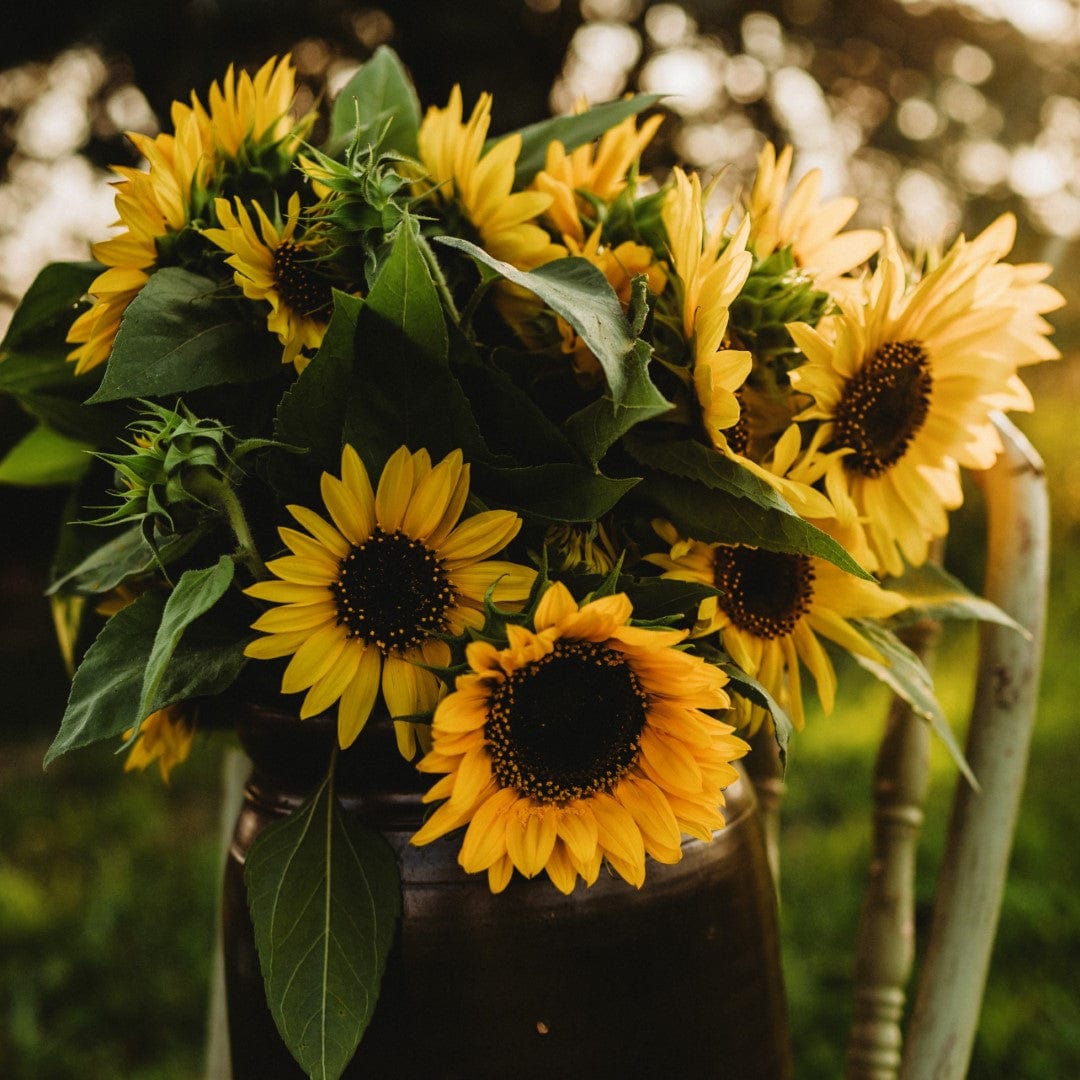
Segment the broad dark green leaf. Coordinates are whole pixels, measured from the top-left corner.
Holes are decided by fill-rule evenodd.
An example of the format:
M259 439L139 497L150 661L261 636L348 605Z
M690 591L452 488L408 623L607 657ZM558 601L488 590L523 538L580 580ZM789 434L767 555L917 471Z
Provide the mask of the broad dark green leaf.
M219 295L219 287L213 280L173 266L156 271L128 306L118 332L102 383L90 402L106 402L134 398L156 398L214 385L249 382L273 376L280 371L280 345L268 331L257 329L246 320L244 309L236 302Z
M235 565L231 556L222 555L215 566L200 570L188 570L182 574L174 589L170 593L146 664L140 703L140 720L153 711L153 703L160 698L159 691L169 665L185 631L191 623L210 610L225 593L233 579Z
M77 313L77 305L93 281L105 268L99 264L90 262L52 263L43 268L22 298L12 317L0 346L0 362L11 353L38 354L44 348L63 342L66 333Z
M0 462L0 483L27 486L63 485L76 482L85 472L91 463L90 445L66 438L43 426L38 426L21 439Z
M659 94L641 94L602 104L581 113L544 120L519 130L522 140L515 173L515 187L524 187L544 167L548 145L553 141L560 141L568 152L596 138L629 116L635 115L656 104L664 96ZM488 142L489 148L497 139Z
M44 766L63 753L104 739L118 737L143 719L138 714L144 674L165 605L165 598L159 591L144 594L110 618L87 651L74 676L66 709L57 735L45 756Z
M161 538L156 554L145 538L141 525L137 524L120 533L92 551L73 568L67 571L50 585L48 594L60 591L88 594L100 594L108 591L130 577L146 572L160 562L167 565L170 560L188 551L201 536L201 530Z
M923 618L977 620L999 624L1014 630L1026 637L1030 637L1030 633L993 603L973 593L960 581L935 563L928 562L919 567L908 567L902 577L885 580L884 586L907 598L911 606L890 619L891 625L905 625Z
M517 467L492 466L481 462L473 465L473 488L485 501L514 509L521 513L557 522L585 522L594 521L610 511L624 495L638 484L638 478L613 479L597 473L582 465L561 462L544 465Z
M920 659L893 633L878 623L864 619L850 619L851 624L877 649L884 659L882 663L854 654L854 658L861 666L887 685L919 715L928 721L934 731L940 738L959 769L974 789L979 791L979 784L968 764L935 694L932 677Z
M460 238L444 236L436 238L440 243L463 252L508 280L532 292L573 327L601 365L615 405L624 405L631 382L632 355L636 340L617 296L602 272L583 258L574 257L555 260L532 271L522 271L491 256L478 246Z
M381 133L388 120L390 124L380 147L414 157L417 153L417 134L420 123L420 103L410 80L394 50L381 45L368 61L364 63L335 99L331 115L330 142L332 147L343 147L348 144L358 126L373 138Z
M352 375L357 322L364 301L335 290L333 313L319 350L280 401L275 418L275 437L287 445L307 448L310 453L300 454L274 449L270 458L270 479L282 502L298 501L307 504L318 492L320 475L324 470L337 474L340 470L342 443Z
M373 477L378 477L387 458L403 443L414 451L426 446L435 460L454 449L461 449L469 461L488 456L468 400L447 364L448 336L439 296L418 241L416 220L406 217L398 229L389 255L357 318L356 362L347 413L345 437L356 449Z
M630 574L621 574L609 582L606 594L625 593L633 604L633 618L635 622L642 621L649 622L677 617L686 625L693 622L701 601L711 596L719 596L719 590L700 582L690 582L656 576L643 578ZM596 592L608 580L600 574L560 575L559 579L564 582L578 600Z
M711 448L691 440L660 442L629 436L625 445L635 460L666 475L649 475L638 494L664 512L685 535L704 542L742 543L774 551L811 555L826 559L846 571L867 580L874 580L838 542L796 514L781 496L747 470Z
M301 1067L314 1079L336 1080L347 1065L372 1017L401 905L400 884L395 853L379 833L363 826L340 808L334 794L332 772L309 802L284 819L267 827L254 842L246 860L245 880L267 1000L281 1036Z
M566 428L573 441L591 463L597 464L611 446L637 424L667 412L673 407L652 382L647 372L652 350L645 341L637 340L626 364L626 385L621 403L617 404L609 391L567 419Z

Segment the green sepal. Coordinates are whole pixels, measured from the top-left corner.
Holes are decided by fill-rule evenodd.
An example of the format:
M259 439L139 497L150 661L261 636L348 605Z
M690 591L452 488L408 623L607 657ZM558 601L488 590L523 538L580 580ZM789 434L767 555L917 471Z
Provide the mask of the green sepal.
M744 544L772 551L821 557L863 580L874 580L839 543L797 514L777 492L745 468L715 450L693 440L658 441L631 436L624 441L629 453L640 463L666 475L648 475L637 493L669 517L683 535L707 543Z
M662 100L663 94L640 94L595 106L583 112L541 121L521 129L514 134L520 134L522 140L515 171L515 188L525 187L545 165L548 144L554 141L560 142L568 153L603 134L629 116L637 115ZM488 140L485 149L489 149L503 137Z
M959 770L976 791L982 790L972 771L936 697L932 677L920 659L890 630L878 623L868 619L849 619L850 624L883 656L884 663L853 653L851 654L862 667L888 686L919 716L928 721L932 729L942 741Z
M34 487L73 484L83 476L91 463L89 452L93 448L90 444L67 438L40 424L28 433L10 449L0 462L0 484Z
M371 141L371 133L379 133L379 147L415 157L417 153L417 138L421 117L420 104L411 81L395 52L387 46L380 46L359 69L337 96L331 111L328 153L333 154L356 139Z
M285 1045L310 1078L337 1080L354 1053L373 1014L401 906L401 889L395 852L381 835L342 810L334 794L333 768L308 803L262 830L247 855L244 874L255 937L269 1007Z
M216 281L177 267L165 267L154 273L128 306L119 328L101 385L89 401L93 403L177 395L208 386L249 382L272 377L280 372L280 344L265 329L259 330L249 323L239 302L222 297Z

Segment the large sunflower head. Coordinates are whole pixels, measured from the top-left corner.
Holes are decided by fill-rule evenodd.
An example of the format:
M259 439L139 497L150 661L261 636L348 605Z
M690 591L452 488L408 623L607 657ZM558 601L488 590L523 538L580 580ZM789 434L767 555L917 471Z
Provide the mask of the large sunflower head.
M272 221L259 203L253 203L258 221L258 229L240 199L236 199L235 212L227 199L216 200L216 213L222 227L203 229L203 235L218 247L230 253L226 261L234 270L234 280L249 299L266 301L270 306L266 324L283 345L282 363L294 363L299 372L311 358L307 354L320 345L330 317L332 298L331 280L319 270L316 245L306 243L299 231L301 208L299 195L294 193L289 197L286 220Z
M246 655L260 660L292 656L282 678L282 693L307 691L299 713L305 719L338 704L339 745L349 747L365 724L380 690L391 717L411 717L432 712L442 685L428 667L445 667L451 661L447 639L483 622L483 603L488 594L498 604L525 600L536 574L530 568L490 558L512 541L522 521L510 511L485 511L459 522L468 495L469 469L457 450L433 466L426 450L399 449L389 458L375 490L354 448L344 446L340 478L324 472L320 488L330 520L303 506L286 507L304 531L282 527L279 532L290 554L266 564L275 578L249 586L246 594L275 604L252 625L265 635L248 644ZM402 755L414 756L417 725L400 719L395 725Z
M491 94L481 94L467 122L463 120L461 89L455 85L446 108L430 107L418 132L419 156L427 176L416 185L418 194L430 195L443 204L456 205L476 232L483 249L520 269L531 269L566 254L535 221L550 206L551 196L537 191L513 192L515 167L521 146L521 135L512 135L498 141L485 153L484 148L491 115Z
M655 521L654 530L670 546L668 553L648 555L645 559L664 569L663 577L715 586L720 595L701 601L693 634L698 637L717 633L723 647L740 668L763 685L773 697L785 705L797 730L804 726L800 663L812 673L824 712L831 712L835 700L836 680L834 668L818 637L827 638L850 652L880 661L880 653L847 621L852 618L887 617L905 607L905 599L873 582L850 575L823 559L808 555L774 551L742 545L708 544L682 537L670 522ZM735 703L739 725L754 733L767 715L763 709L740 697Z
M561 892L571 893L579 876L592 885L604 861L636 888L644 882L646 854L666 864L680 860L683 833L708 841L722 824L723 788L737 777L731 762L748 750L729 725L702 711L728 708L724 673L678 647L684 632L631 626L632 604L623 593L578 605L562 583L555 583L541 597L530 627L510 625L505 649L479 640L467 646L468 673L458 676L455 691L440 702L433 723L433 749L419 764L420 771L446 774L427 792L426 801L444 800L412 840L422 845L467 824L458 861L468 873L487 871L491 891L502 891L515 868L528 878L544 871Z
M793 155L792 146L786 146L778 157L773 145L767 142L759 155L756 176L747 201L747 215L751 223L748 245L758 259L765 259L775 251L790 247L797 267L808 273L819 289L835 289L843 276L863 264L880 248L883 237L877 230L841 231L857 210L858 201L850 197L840 197L823 202L819 200L822 179L820 170L814 169L803 175L787 197Z
M1049 327L1041 316L1061 303L1060 293L1041 282L1048 267L1011 267L998 262L1011 246L1014 223L1007 215L970 243L961 238L935 268L909 288L905 264L890 234L873 277L866 282L865 299L841 301L842 313L815 328L797 322L789 327L807 362L790 373L792 385L814 402L796 418L822 422L826 449L837 450L825 479L841 525L863 524L878 569L893 575L926 560L929 541L947 533L947 511L962 503L959 467L986 469L1002 449L990 414L1004 408L1031 409L1031 399L1016 373L1018 365L1058 355L1045 337Z

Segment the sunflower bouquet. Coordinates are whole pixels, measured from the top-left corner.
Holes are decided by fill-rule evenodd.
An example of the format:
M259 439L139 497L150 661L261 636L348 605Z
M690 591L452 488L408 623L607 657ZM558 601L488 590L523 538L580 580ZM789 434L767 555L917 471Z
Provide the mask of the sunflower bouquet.
M381 917L364 984L377 991L397 913L395 853L337 807L331 783L340 753L365 754L365 726L374 712L391 718L399 753L431 782L414 844L456 843L464 872L486 875L492 892L543 873L564 894L594 883L604 866L634 887L648 886L649 862L677 863L685 835L707 841L723 824L724 788L738 776L733 762L767 740L781 749L803 724L807 673L826 714L838 695L831 650L849 654L927 714L959 758L923 670L897 632L930 611L986 617L988 608L927 558L962 498L960 468L987 469L1000 451L994 413L1033 406L1018 369L1056 356L1043 315L1062 304L1042 265L1006 264L1016 224L1005 215L974 239L914 257L886 230L845 230L856 201L820 198L816 172L791 183L792 151L763 148L753 180L731 206L678 167L659 184L638 169L661 118L654 95L630 97L490 138L491 97L422 109L396 56L381 48L340 92L325 116L294 114L295 69L275 58L253 75L229 70L206 98L174 103L168 133L130 137L149 167L116 167L117 234L94 247L92 262L48 265L25 296L1 346L0 383L38 422L0 465L5 481L71 485L49 593L61 644L74 672L69 702L47 759L100 740L122 740L129 769L156 763L165 779L202 732L221 728L229 700L263 693L295 709L296 722L331 715L338 748L310 805L322 805L362 860ZM253 898L281 888L281 863L254 850L247 866ZM265 969L278 932L256 898L251 907Z

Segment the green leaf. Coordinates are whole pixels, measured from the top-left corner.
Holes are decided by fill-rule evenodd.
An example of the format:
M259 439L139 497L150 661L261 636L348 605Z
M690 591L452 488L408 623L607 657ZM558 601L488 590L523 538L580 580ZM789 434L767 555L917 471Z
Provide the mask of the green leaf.
M771 717L773 725L773 732L778 748L781 767L786 768L788 747L794 730L792 722L786 711L780 706L764 686L732 661L723 661L716 665L728 675L730 682L728 689L767 710Z
M846 571L865 580L874 580L839 543L798 515L777 492L748 471L715 450L692 440L658 442L631 436L626 440L627 449L638 462L668 475L647 477L638 493L670 517L683 534L703 542L742 543L773 551L810 555L826 559Z
M488 502L514 509L523 514L558 522L594 522L613 508L625 494L638 484L638 478L609 478L579 464L558 462L535 466L511 467L493 466L479 461L473 465L473 489Z
M885 588L899 593L909 600L911 606L900 612L889 621L892 626L906 625L927 618L938 619L972 619L994 623L1010 628L1027 638L1031 637L1029 632L993 603L973 593L960 581L935 563L928 562L918 567L908 567L901 577L888 579L883 583Z
M626 363L626 383L622 401L618 405L609 391L567 419L566 428L574 442L591 463L596 464L613 444L637 424L667 412L673 407L652 382L647 371L652 351L647 342L638 339Z
M281 1036L298 1063L313 1079L336 1080L346 1068L372 1016L401 904L396 855L379 833L367 828L342 811L334 796L332 770L310 801L289 816L267 827L256 839L246 859L245 880L267 1000Z
M12 353L38 353L43 345L63 342L67 332L77 313L77 306L92 282L105 268L99 264L90 262L52 263L43 268L22 298L12 317L0 346L0 361ZM69 365L69 373L74 367Z
M159 591L144 594L109 619L87 651L73 679L69 698L58 734L46 754L44 761L45 766L63 753L104 739L118 737L142 720L138 714L144 674L165 604L165 598Z
M218 294L219 286L212 280L180 268L166 267L155 272L129 305L122 319L101 385L89 402L106 402L132 398L155 398L222 384L249 382L270 377L280 372L280 347L268 332L258 330L248 323L241 305Z
M602 104L581 113L544 120L519 130L522 140L515 173L515 188L526 186L545 165L548 144L556 140L562 143L567 152L593 140L629 116L635 115L656 104L664 96L659 94L641 94ZM487 149L499 139L488 141Z
M95 549L75 566L52 583L47 591L49 595L59 591L89 594L100 594L108 591L126 579L146 572L160 563L165 564L189 550L201 537L202 531L197 529L185 534L165 536L158 544L156 552L147 541L141 525L136 524Z
M222 555L215 566L200 570L190 570L183 573L174 589L170 593L146 664L141 697L139 702L140 720L154 711L153 703L159 699L159 690L168 667L184 633L189 625L212 608L227 590L233 579L235 565L231 556Z
M378 477L387 458L403 443L413 451L426 446L435 460L454 449L461 449L470 461L489 456L466 397L447 364L448 334L438 293L419 243L416 219L405 217L397 230L390 253L358 316L356 336L357 357L346 419L345 438L355 447L373 477Z
M961 772L976 791L981 789L969 766L935 695L932 677L920 659L893 633L878 623L865 619L850 619L850 624L880 652L885 662L881 663L853 653L853 657L861 666L887 685L921 717L927 720L946 748Z
M385 124L390 122L380 148L399 152L414 158L417 154L417 134L421 120L420 106L415 90L396 53L386 46L380 46L368 61L364 63L336 98L331 112L330 141L332 147L343 147L350 142L357 127L375 136L381 133Z
M363 300L335 290L333 312L319 350L280 401L275 418L275 437L284 443L309 449L309 454L299 454L275 449L270 456L269 473L271 482L283 502L297 501L306 503L318 493L322 471L337 473L340 469L342 442L351 384L357 323Z
M86 471L92 461L88 453L93 448L88 444L69 439L39 425L21 439L0 462L0 483L27 486L63 485L76 482Z
M474 244L456 237L442 236L436 238L439 243L459 250L498 273L502 277L532 292L573 327L601 365L615 405L624 405L631 381L632 354L636 341L614 290L601 271L583 258L573 257L555 260L532 271L522 271L491 256Z

